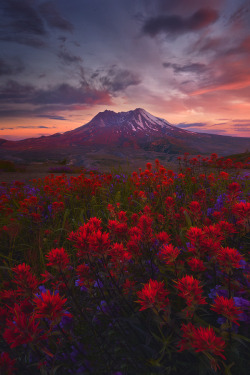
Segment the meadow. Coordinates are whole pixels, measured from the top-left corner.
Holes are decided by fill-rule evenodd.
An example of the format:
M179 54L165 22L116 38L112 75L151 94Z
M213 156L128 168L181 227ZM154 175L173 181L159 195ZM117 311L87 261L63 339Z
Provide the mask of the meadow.
M108 173L83 171L79 176L51 175L26 182L1 183L0 188L0 259L0 374L83 375L87 374L128 375L174 375L247 374L249 366L249 326L250 316L249 287L249 237L250 221L249 178L243 162L235 162L227 158L218 158L215 153L208 157L191 157L186 154L178 160L178 172L169 169L157 160L132 173L125 173L121 170Z

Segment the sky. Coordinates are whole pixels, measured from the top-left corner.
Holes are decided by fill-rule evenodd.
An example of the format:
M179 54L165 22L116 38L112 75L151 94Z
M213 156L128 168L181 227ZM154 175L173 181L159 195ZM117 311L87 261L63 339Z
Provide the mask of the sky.
M15 140L69 131L85 124L99 112L106 109L118 112L132 110L139 107L183 129L199 132L244 137L250 137L250 0L61 0L0 0L0 138Z

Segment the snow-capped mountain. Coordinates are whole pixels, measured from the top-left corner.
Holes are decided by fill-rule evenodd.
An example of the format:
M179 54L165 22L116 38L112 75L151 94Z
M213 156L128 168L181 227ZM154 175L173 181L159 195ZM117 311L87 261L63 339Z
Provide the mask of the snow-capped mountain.
M109 150L111 149L124 150L124 149L162 152L170 154L182 154L185 152L196 153L207 153L216 152L221 155L226 155L235 152L243 152L250 147L250 138L244 138L224 136L201 133L197 133L181 129L172 125L167 121L152 115L143 109L139 108L126 112L116 112L107 110L99 113L88 123L71 131L66 132L62 134L58 133L53 135L27 139L20 141L12 141L0 140L0 155L6 150L15 152L30 153L55 152L63 151L69 154L87 151L92 148Z
M142 146L143 144L151 142L157 139L161 139L167 136L174 137L184 137L188 132L173 126L163 119L155 117L143 109L139 108L126 112L115 113L117 112L107 110L99 113L87 124L69 132L64 133L61 140L65 138L69 139L73 142L85 144L102 145L110 145L122 147L132 146L137 148Z

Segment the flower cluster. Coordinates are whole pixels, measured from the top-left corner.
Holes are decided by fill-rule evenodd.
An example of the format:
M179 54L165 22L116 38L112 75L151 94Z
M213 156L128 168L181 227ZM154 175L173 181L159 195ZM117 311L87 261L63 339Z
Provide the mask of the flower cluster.
M185 373L188 367L189 374L223 372L233 375L246 373L249 314L249 255L248 250L249 212L249 189L247 176L242 175L234 162L220 159L215 153L209 158L185 156L179 159L179 171L166 168L159 160L147 163L145 170L134 171L131 175L85 171L77 177L56 176L52 175L32 181L27 185L20 182L0 185L0 233L2 262L0 284L0 373L11 375L26 373L41 374L113 374Z

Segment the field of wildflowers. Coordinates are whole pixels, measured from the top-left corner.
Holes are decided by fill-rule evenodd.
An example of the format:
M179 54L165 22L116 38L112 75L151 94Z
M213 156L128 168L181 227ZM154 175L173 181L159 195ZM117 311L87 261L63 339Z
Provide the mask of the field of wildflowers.
M215 153L209 158L183 156L179 158L179 172L168 170L156 159L154 165L147 163L145 170L134 171L132 175L83 173L78 177L54 176L33 180L28 185L18 181L0 186L1 289L0 294L0 375L22 374L61 375L79 374L130 375L178 374L203 375L210 374L243 375L249 372L249 323L250 319L249 284L250 280L248 259L250 218L249 179L241 173L242 163L233 164L229 159L218 159Z

